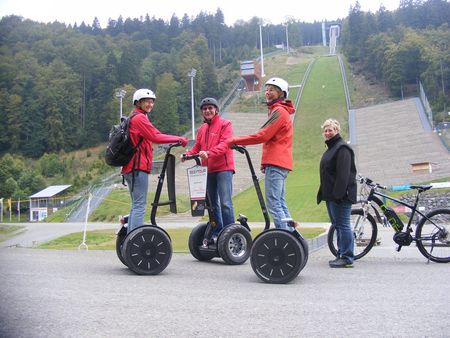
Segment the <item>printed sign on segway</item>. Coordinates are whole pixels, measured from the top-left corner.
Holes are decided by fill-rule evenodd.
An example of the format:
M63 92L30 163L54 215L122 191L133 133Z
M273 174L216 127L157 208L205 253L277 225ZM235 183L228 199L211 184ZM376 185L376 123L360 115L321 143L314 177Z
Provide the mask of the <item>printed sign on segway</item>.
M188 178L189 190L191 205L191 215L195 217L196 216L203 216L206 206L206 197L207 177L208 171L206 166L195 165L195 166L187 169Z

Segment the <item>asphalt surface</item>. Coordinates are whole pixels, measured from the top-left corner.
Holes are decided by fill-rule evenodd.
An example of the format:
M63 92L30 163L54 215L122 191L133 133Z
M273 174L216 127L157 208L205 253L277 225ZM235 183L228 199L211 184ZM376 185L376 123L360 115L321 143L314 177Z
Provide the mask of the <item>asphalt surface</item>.
M66 251L44 250L12 246L0 248L0 337L274 337L449 337L450 331L447 322L450 317L450 270L448 264L427 263L415 247L403 248L401 252L395 252L390 229L380 229L381 243L351 269L329 269L328 260L333 258L326 247L312 252L305 268L292 283L281 285L263 283L254 273L249 262L238 266L227 266L219 258L209 262L198 262L189 254L174 254L168 267L158 276L138 276L122 265L113 251L90 251L82 250ZM38 243L41 238L36 230L33 236L22 234L21 247L26 241Z

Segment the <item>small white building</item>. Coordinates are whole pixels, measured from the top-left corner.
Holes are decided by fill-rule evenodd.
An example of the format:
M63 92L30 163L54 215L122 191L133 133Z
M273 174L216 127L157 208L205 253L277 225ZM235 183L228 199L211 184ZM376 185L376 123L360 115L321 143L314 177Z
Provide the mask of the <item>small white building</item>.
M51 214L55 212L60 208L65 206L65 199L57 196L59 194L63 191L69 188L72 185L56 185L54 186L50 186L30 196L30 213L29 217L30 221L41 221Z

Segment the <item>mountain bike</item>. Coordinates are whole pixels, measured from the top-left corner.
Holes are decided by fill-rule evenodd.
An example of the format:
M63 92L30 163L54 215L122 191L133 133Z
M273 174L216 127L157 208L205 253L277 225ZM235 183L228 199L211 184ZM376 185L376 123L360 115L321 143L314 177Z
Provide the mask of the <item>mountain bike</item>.
M416 190L415 201L412 205L381 192L388 188L360 175L358 179L361 187L360 194L363 198L360 207L351 211L351 224L354 236L354 259L362 258L372 249L376 242L378 233L377 222L389 224L395 232L393 239L398 246L396 251L400 251L403 246L409 246L412 242L416 243L418 250L429 260L440 263L450 263L450 209L434 209L425 214L418 209L421 193L431 189L432 185L411 185L409 189ZM383 201L387 199L407 207L410 211L406 227L395 210L388 206ZM333 255L337 256L337 239L335 226L331 225L328 235L328 245Z

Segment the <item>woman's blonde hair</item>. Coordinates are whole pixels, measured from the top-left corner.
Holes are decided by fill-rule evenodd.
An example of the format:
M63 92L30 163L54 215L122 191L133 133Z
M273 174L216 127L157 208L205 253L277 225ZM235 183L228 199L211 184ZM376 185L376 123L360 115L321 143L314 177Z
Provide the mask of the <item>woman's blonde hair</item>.
M340 133L340 124L337 120L330 118L325 121L324 122L321 127L323 130L326 127L330 126L338 133Z

